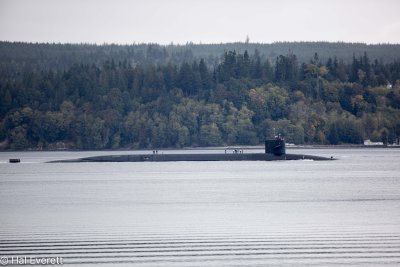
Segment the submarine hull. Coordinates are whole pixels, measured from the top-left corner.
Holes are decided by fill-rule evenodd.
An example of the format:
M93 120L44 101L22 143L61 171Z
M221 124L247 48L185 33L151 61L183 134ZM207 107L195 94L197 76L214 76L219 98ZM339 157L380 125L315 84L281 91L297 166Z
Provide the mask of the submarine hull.
M294 154L286 154L285 145L285 141L278 136L274 139L268 140L265 141L265 153L243 153L243 149L235 149L229 154L226 149L224 154L163 154L165 153L158 154L157 150L150 154L114 155L110 155L89 157L67 160L50 161L53 162L167 162L190 161L266 161L289 160L330 160L333 158L328 158L310 155Z
M247 154L241 153L235 154L163 154L121 155L116 155L98 156L81 158L69 160L50 161L53 163L62 162L163 162L186 161L265 161L288 160L332 160L329 158L309 155L295 154L287 154L279 155L260 153L249 153Z

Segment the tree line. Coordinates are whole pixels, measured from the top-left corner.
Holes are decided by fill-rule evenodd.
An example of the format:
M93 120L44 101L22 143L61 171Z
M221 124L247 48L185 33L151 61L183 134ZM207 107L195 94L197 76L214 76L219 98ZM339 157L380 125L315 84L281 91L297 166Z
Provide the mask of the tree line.
M273 135L274 129L285 137L287 142L298 144L340 144L345 143L360 144L365 139L390 143L397 142L400 135L400 61L396 59L385 63L378 59L371 60L366 52L360 56L353 55L349 63L334 56L324 60L317 52L307 61L299 61L294 53L278 55L272 61L256 50L251 54L246 50L242 53L233 50L224 52L216 64L212 64L205 58L196 59L190 56L186 60L147 62L139 63L126 60L117 61L113 59L102 62L81 63L59 68L27 68L19 61L2 61L0 83L0 140L3 148L16 149L49 149L60 148L85 149L151 148L231 145L235 144L248 145L260 144L265 138Z
M336 57L346 63L351 63L353 55L360 57L365 51L372 58L385 63L390 63L397 59L400 52L400 44L373 44L334 42L278 42L269 44L244 42L213 44L200 44L188 43L184 45L174 44L165 45L155 44L132 44L128 45L108 44L99 45L91 44L32 43L0 41L0 73L8 75L26 69L64 71L76 64L91 64L100 65L107 61L121 62L126 61L131 64L145 65L150 64L180 64L184 62L198 61L203 58L208 65L213 67L221 62L221 56L227 51L235 51L243 55L245 51L258 51L262 59L273 62L280 55L285 55L290 52L296 55L299 63L307 63L316 52L324 62L330 57Z

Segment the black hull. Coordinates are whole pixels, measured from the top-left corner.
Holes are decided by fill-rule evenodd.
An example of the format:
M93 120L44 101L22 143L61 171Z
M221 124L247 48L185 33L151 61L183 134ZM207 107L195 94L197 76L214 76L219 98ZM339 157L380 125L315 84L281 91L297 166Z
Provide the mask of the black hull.
M331 160L332 158L321 157L309 155L291 154L278 155L262 153L249 153L247 154L239 153L233 154L158 154L136 155L113 155L89 157L69 160L50 161L53 163L62 162L167 162L190 161L266 161L289 160L314 160L318 161L325 160Z

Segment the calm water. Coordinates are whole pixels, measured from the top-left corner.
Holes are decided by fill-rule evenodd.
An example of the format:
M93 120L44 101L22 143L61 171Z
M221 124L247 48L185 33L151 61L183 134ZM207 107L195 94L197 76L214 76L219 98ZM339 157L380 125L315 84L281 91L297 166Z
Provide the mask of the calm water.
M288 152L337 157L337 161L318 162L310 161L254 162L93 163L65 163L49 164L44 161L104 154L111 152L44 152L0 153L0 256L63 257L64 264L70 266L270 266L314 265L393 266L400 264L400 149L331 149L327 150L294 150ZM22 164L8 164L8 158L21 157Z

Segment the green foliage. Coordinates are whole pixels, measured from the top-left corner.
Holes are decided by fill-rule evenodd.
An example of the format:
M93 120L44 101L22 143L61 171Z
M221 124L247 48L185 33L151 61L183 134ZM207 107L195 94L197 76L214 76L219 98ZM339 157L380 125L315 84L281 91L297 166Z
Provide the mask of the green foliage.
M275 81L278 82L283 82L287 81L292 82L297 80L298 70L297 58L294 54L290 54L286 56L281 55L276 59L275 70Z
M363 135L362 131L361 122L353 116L347 116L349 117L334 118L329 122L327 138L330 143L333 144L346 143L361 144L363 141Z
M219 129L216 123L211 123L213 124L206 124L201 126L200 131L200 145L203 146L218 146L222 144L221 134Z
M285 137L286 142L290 143L299 144L303 144L304 142L304 130L301 126L293 124L290 120L284 119L276 121L275 121L268 119L264 121L263 125L266 136L273 136L278 134L279 133L280 135Z
M29 147L29 142L27 134L27 129L22 126L17 126L10 131L10 136L9 136L11 144L11 148L15 150L25 149Z
M253 54L241 49L241 45L237 44L238 50L226 50L221 56L211 53L201 59L195 57L214 47L193 46L183 51L174 46L164 47L155 45L111 46L102 47L86 45L79 46L15 44L0 42L0 46L11 53L7 54L0 50L0 142L8 139L9 149L52 148L63 142L68 148L85 149L154 148L195 146L248 145L261 144L265 138L280 133L289 143L325 144L360 143L365 139L390 143L398 140L400 133L400 61L395 58L390 61L371 61L367 53L359 53L344 60L338 56L325 54L317 47L307 60L303 56L309 52L283 54L265 53L266 47L256 46ZM40 62L37 52L39 46L47 56ZM100 52L107 48L109 55L105 56ZM75 59L69 51L75 51L78 55ZM93 58L91 53L97 54L101 60ZM286 47L287 43L281 43L279 47ZM398 46L386 48L396 50Z

